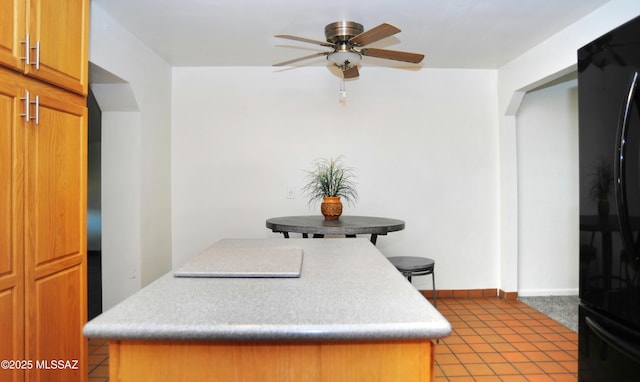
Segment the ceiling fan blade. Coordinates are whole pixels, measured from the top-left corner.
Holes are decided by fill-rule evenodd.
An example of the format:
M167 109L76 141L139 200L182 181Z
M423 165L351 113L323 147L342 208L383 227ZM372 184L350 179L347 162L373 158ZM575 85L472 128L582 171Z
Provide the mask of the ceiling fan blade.
M350 42L358 46L364 46L393 35L400 32L400 29L392 25L387 23L383 23L352 38Z
M275 37L288 39L303 42L315 44L328 47L334 47L334 44L327 42L320 41L291 35L281 34L280 34L273 36Z
M351 67L343 69L343 78L348 79L353 78L357 78L359 75L359 71L357 65Z
M274 66L285 66L296 62L305 60L317 57L324 55L327 55L331 52L319 52L311 55L300 57L286 61L281 62L271 65Z
M412 63L420 63L424 59L424 55L422 54L381 49L373 48L365 48L361 50L360 49L360 53L365 56L394 60Z

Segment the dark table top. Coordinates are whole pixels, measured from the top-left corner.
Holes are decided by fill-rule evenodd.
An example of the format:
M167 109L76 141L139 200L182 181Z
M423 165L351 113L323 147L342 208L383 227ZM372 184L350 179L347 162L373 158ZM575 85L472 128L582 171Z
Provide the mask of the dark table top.
M351 235L362 234L385 235L389 232L399 231L404 229L405 225L404 221L400 220L380 217L358 216L342 216L337 220L325 220L322 215L313 215L311 216L291 216L271 218L266 220L266 227L270 229L274 232L290 232L308 234L337 235Z
M602 232L620 232L619 220L617 215L609 215L605 217L601 217L597 215L580 215L580 230L583 231L593 232L597 231ZM640 216L629 216L628 219L631 229L637 231L640 227Z
M619 231L618 222L618 215L609 215L605 217L601 217L597 215L580 215L580 230L583 231L594 232L598 231L603 232L614 232Z

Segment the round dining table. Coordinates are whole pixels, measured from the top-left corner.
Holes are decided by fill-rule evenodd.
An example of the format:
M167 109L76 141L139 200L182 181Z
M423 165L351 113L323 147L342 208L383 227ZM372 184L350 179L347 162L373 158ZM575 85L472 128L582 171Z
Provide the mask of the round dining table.
M301 233L304 238L308 238L311 235L316 238L320 238L326 235L343 235L346 237L355 237L359 234L369 234L371 242L375 245L377 240L377 235L385 235L390 232L400 231L404 229L405 225L404 221L390 218L365 216L341 216L336 220L327 220L321 215L312 215L308 216L290 216L270 218L266 220L266 227L274 232L283 234L285 238L289 238L289 233Z

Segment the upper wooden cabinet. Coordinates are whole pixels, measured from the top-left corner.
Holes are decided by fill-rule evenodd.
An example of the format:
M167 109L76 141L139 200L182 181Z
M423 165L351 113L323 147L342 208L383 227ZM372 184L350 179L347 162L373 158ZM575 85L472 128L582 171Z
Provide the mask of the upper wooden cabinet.
M17 69L24 70L24 64L21 59L24 51L21 42L25 37L25 26L26 22L25 15L25 0L0 0L0 64Z
M88 54L89 0L0 0L0 64L15 69L33 77L85 96L88 90Z

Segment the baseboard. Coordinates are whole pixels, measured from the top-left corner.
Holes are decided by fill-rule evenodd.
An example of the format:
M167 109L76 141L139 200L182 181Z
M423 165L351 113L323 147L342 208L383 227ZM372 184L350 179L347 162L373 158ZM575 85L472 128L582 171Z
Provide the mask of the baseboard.
M436 290L436 298L478 298L499 297L506 300L516 300L518 296L518 292L506 292L494 288L480 289L458 290ZM420 293L427 298L433 298L433 290L420 290Z
M518 292L508 292L501 290L499 292L499 297L504 300L513 301L517 300L518 298Z
M566 289L536 289L520 290L518 293L520 297L527 297L548 296L576 296L579 294L579 290L577 288L573 289L570 288Z
M531 290L525 290L517 292L507 292L501 289L489 289L452 290L437 290L436 293L437 298L473 298L496 297L506 300L516 300L520 297L553 296L577 296L579 290L575 289ZM420 293L427 298L431 299L433 296L433 290L419 290Z

